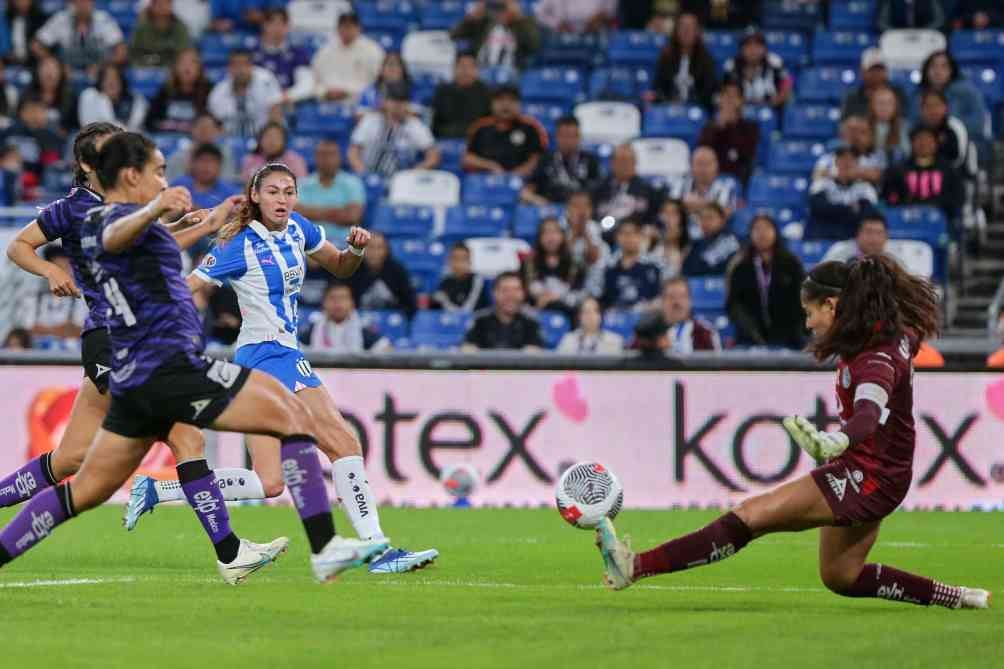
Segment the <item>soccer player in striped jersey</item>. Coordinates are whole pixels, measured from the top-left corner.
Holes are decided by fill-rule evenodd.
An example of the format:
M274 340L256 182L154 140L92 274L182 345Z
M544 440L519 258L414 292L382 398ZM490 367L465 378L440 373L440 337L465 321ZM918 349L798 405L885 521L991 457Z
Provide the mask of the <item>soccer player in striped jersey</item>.
M842 429L825 433L801 416L783 419L784 428L815 461L826 461L809 474L746 501L702 529L638 554L616 536L612 523L606 518L597 531L597 543L605 563L605 582L614 589L624 589L641 578L703 566L731 557L753 540L767 534L820 528L819 570L822 581L833 592L846 597L879 598L927 606L936 605L952 609L989 607L989 591L950 585L886 565L866 562L883 520L899 506L910 488L916 435L913 414L913 359L922 340L937 333L939 308L936 292L927 281L911 276L888 256L877 254L848 265L832 261L817 265L803 283L801 297L808 327L815 337L811 349L818 360L838 359L836 393Z
M307 256L338 278L348 278L359 266L370 234L361 228L350 229L347 249L341 252L325 238L323 229L293 211L297 202L297 179L286 165L273 163L263 166L247 183L245 206L238 219L222 227L216 246L187 280L192 292L227 283L237 292L243 320L236 346L235 363L272 374L307 405L317 423L318 446L331 461L336 491L359 538L376 540L384 536L375 499L365 473L360 442L339 412L331 396L300 351L297 336L297 301L306 270ZM282 474L289 465L284 451L280 462L272 438L251 437L247 445L268 497L280 495L284 487ZM414 552L392 547L370 563L370 573L400 573L423 567L439 557L435 549ZM158 501L151 478L137 477L129 513L134 520Z

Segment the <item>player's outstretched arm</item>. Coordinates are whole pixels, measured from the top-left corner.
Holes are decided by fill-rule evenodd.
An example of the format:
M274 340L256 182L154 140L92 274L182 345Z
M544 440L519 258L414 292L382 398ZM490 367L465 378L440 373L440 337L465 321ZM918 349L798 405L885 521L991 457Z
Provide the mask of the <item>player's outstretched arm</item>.
M816 426L802 416L794 416L785 418L782 422L785 429L796 443L807 453L817 461L826 460L837 456L844 452L850 444L850 440L847 435L842 432L825 432L818 430Z
M146 230L151 225L158 222L160 218L169 212L187 212L191 207L191 197L189 191L182 187L173 187L160 192L155 199L145 206L115 221L104 228L101 243L107 253L121 253L127 250Z
M243 203L245 199L243 195L236 195L228 198L211 210L200 210L187 215L168 228L182 250L189 248L205 237L218 231L229 219L235 208Z
M36 250L48 242L37 221L33 221L22 229L7 247L7 257L22 269L28 272L47 279L52 294L58 297L80 297L81 294L72 277L59 266L46 260L38 255Z
M311 254L311 258L317 262L326 270L338 278L347 278L353 275L361 264L365 249L370 239L370 233L361 227L352 227L347 237L348 248L340 252L331 242L325 242L319 250Z

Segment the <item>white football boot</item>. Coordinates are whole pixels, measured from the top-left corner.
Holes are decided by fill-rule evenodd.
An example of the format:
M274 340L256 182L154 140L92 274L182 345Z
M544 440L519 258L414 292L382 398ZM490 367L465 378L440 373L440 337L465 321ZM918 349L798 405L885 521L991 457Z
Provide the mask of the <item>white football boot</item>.
M986 590L980 589L961 587L962 591L958 608L967 609L986 609L990 608L992 593Z
M289 544L289 539L285 537L280 537L267 544L258 544L244 539L240 539L240 546L236 558L230 563L217 562L220 574L224 581L231 585L237 585L262 568L276 561L280 555L286 552Z
M340 573L349 569L358 567L369 562L386 551L390 545L390 540L386 538L365 540L343 537L336 535L328 543L320 553L311 556L311 563L316 580L321 583L336 579Z
M613 590L621 590L627 588L634 582L634 554L627 539L623 542L618 539L615 528L609 518L604 517L596 529L596 544L600 551L605 564L604 583Z

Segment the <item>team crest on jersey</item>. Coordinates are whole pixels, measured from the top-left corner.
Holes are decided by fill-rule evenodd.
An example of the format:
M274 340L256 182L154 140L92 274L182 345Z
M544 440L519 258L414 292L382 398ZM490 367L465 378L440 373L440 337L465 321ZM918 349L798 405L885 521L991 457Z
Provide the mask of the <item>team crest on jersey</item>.
M845 389L849 389L851 385L851 375L849 367L844 367L842 371L841 378L841 384Z
M212 255L207 255L204 259L202 263L202 267L210 268L216 265L217 261L216 257Z

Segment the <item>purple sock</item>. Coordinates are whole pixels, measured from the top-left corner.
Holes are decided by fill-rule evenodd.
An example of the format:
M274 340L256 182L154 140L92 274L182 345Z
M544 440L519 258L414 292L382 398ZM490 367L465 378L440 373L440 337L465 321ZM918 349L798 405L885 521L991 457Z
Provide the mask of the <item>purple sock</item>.
M29 501L25 506L0 532L0 564L6 563L22 554L49 535L54 528L73 516L72 503L68 486L62 485L46 490Z
M189 503L215 547L219 561L226 563L232 562L236 558L239 547L239 540L231 530L228 511L213 473L204 459L182 462L177 467L180 484Z
M309 436L296 435L283 438L281 448L281 463L284 482L289 491L306 531L313 553L319 553L335 534L327 488L320 463L318 459L315 440Z
M51 472L50 453L46 453L26 464L0 481L0 507L7 507L19 504L56 484Z

